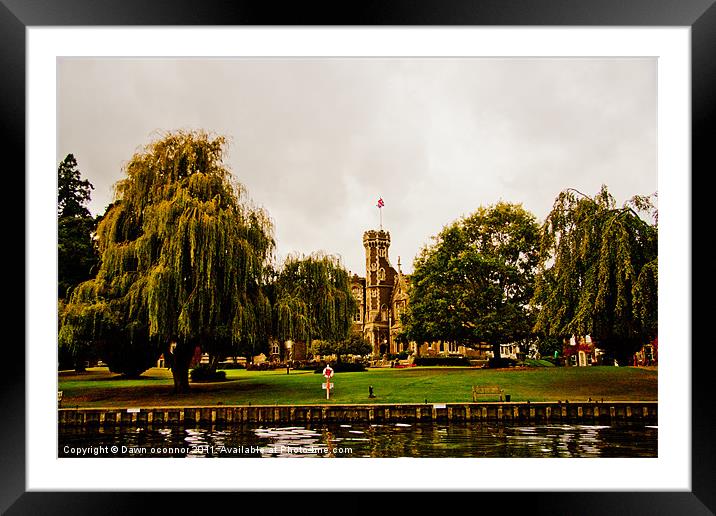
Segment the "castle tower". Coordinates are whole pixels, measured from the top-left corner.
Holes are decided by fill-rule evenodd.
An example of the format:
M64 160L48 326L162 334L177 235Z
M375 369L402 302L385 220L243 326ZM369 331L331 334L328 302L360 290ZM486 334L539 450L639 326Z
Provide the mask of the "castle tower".
M397 273L389 262L388 253L390 242L390 234L383 230L369 230L364 233L363 240L366 256L365 310L364 315L364 335L373 346L373 354L376 356L388 353L390 349L391 297Z

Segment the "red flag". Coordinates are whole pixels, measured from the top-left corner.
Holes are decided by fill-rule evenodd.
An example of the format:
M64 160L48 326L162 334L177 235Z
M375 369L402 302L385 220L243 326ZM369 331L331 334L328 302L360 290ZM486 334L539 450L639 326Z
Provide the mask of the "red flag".
M382 198L383 197L379 198L378 202L377 207L382 208L384 205L384 200L383 202Z

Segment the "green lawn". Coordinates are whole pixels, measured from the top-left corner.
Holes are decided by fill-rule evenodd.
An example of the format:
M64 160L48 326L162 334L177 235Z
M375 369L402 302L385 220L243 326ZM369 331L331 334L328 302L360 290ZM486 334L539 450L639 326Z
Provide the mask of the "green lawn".
M498 385L515 401L588 400L657 400L657 369L622 367L587 367L583 368L541 367L511 370L492 370L469 368L421 367L401 369L377 369L356 373L336 373L332 381L336 385L329 403L407 403L462 402L472 401L471 390L472 385ZM325 393L321 388L323 377L310 371L292 371L288 376L285 370L263 371L227 370L227 382L213 383L192 383L192 393L179 396L171 394L173 384L170 372L165 369L150 369L137 379L123 379L104 368L94 368L83 374L60 373L58 390L63 391L62 407L106 407L190 405L326 404ZM368 388L372 384L376 399L368 399ZM494 397L486 396L482 401L497 401Z

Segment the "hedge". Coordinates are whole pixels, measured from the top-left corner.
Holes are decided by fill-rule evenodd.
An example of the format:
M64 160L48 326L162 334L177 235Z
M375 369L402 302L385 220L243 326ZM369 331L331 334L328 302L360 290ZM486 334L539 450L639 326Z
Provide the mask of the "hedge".
M416 357L414 361L416 366L471 366L469 359L465 357Z

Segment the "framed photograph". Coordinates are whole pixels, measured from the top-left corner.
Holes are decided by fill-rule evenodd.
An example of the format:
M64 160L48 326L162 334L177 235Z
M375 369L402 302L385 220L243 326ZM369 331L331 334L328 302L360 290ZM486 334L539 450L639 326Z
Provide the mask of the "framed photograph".
M6 2L0 7L1 59L7 73L1 104L12 169L25 171L25 353L13 352L14 367L2 378L6 417L1 456L6 472L0 507L10 513L92 513L108 506L129 511L142 492L356 491L465 491L498 499L513 491L515 507L541 513L713 513L714 446L709 437L707 340L695 338L691 322L706 310L691 299L692 273L705 255L690 251L698 196L693 171L711 165L716 10L712 1L603 3L541 0L530 5L460 2L423 9L408 5L358 6L352 17L315 8L275 12L249 4L192 3L139 5L83 2ZM441 305L427 263L441 252L464 258L469 251L449 247L451 231L474 231L492 217L515 217L534 230L535 261L546 242L567 241L563 233L537 238L539 225L550 216L555 229L567 209L600 198L608 208L648 212L647 232L634 237L642 247L653 229L653 277L662 277L649 309L654 331L642 345L627 351L587 334L552 342L525 339L510 322L496 332L513 335L484 344L473 317L469 334L434 329L442 311L421 326L419 315ZM79 341L90 299L61 294L79 291L57 257L59 211L90 221L102 253L93 267L105 279L140 275L142 263L123 264L135 199L140 217L155 217L156 235L147 239L148 285L167 267L151 243L186 233L186 246L221 250L241 262L249 241L274 277L266 304L279 316L271 338L226 342L225 334L242 335L244 325L195 336L189 318L213 329L220 318L200 308L161 329L145 330L164 339L152 352L126 350L139 329L123 330L105 311L91 312L101 336L102 353L62 357L63 339ZM333 326L313 324L307 338L295 320L277 322L315 292L293 289L305 259L335 271L350 295L351 326L366 352L344 351ZM203 146L193 167L202 171L180 189L142 190L141 168L181 151L182 145ZM181 217L160 228L175 212L144 204L149 197L172 191L171 207L209 189L211 193L196 210L222 210L222 202L239 203L218 217L212 242L204 228L199 238ZM477 368L530 367L531 382L515 381L507 369L485 382L463 377ZM409 378L417 366L447 366L431 377L377 384L380 375ZM267 382L238 400L232 392L252 369ZM75 198L63 198L53 175L59 166L75 179ZM371 370L341 391L341 369L363 364ZM197 433L175 434L151 422L196 422ZM176 294L155 290L154 322ZM540 259L544 290L557 272L553 259ZM190 378L197 388L182 404L160 389L183 391ZM265 299L249 288L242 295L257 313ZM114 374L133 378L146 371L130 395ZM108 419L131 423L132 433L101 426ZM303 389L310 383L325 401L307 401ZM218 274L240 284L237 268L223 267ZM246 240L231 242L237 224L246 224ZM296 460L298 455L326 455L330 460ZM226 384L200 383L220 372ZM186 265L182 281L191 283L195 269ZM313 433L311 417L330 423ZM593 365L594 376L569 377ZM232 423L254 423L244 435ZM168 497L169 505L200 502ZM557 365L559 380L541 370ZM409 291L424 287L425 303ZM612 432L614 418L624 418L622 429ZM99 430L84 431L86 422L100 423ZM341 362L341 352L364 358ZM416 383L433 385L418 396ZM444 393L464 389L465 399Z

